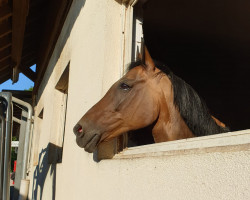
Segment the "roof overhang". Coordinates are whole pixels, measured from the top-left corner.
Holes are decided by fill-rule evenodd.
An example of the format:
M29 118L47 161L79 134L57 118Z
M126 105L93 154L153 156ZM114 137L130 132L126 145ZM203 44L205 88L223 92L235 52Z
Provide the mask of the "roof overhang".
M0 83L2 83L9 79L14 83L18 81L19 73L21 72L35 83L36 87L38 86L43 76L50 58L60 33L70 7L73 0L55 0L51 1L47 0L22 0L24 1L16 0L0 0ZM34 72L29 68L36 63L36 72Z

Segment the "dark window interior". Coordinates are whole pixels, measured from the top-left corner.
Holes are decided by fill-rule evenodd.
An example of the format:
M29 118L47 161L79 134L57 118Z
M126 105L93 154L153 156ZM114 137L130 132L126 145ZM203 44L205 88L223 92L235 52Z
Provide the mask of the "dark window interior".
M249 123L250 105L250 77L249 79L250 69L250 1L246 0L221 0L217 1L205 0L148 0L143 6L143 29L145 42L153 58L163 62L169 66L174 73L191 85L206 102L211 113L217 118L228 126L233 131L250 128Z

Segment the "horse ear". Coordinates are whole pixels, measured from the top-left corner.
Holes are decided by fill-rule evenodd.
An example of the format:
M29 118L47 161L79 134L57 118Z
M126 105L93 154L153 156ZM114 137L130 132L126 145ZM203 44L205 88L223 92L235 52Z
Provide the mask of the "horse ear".
M144 42L144 40L145 39L141 38L141 53L138 53L137 56L142 62L142 63L146 65L146 69L149 70L155 70L155 65L152 58L151 57L147 48ZM139 52L138 50L137 52Z
M145 61L146 69L149 70L155 70L155 65L153 60L149 53L149 52L146 46L144 46L144 51L145 59L144 57Z
M136 60L141 60L142 62L142 55L139 51L139 49L137 45L136 56Z

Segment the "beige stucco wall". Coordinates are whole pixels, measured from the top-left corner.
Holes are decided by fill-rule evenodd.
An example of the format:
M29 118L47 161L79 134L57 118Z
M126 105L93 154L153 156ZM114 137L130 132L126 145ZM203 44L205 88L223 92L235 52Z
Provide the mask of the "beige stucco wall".
M106 199L104 200L161 199L175 200L180 199L238 199L250 199L250 153L249 148L239 148L222 151L194 151L183 154L161 154L154 156L145 154L139 158L125 157L117 157L113 159L96 162L91 154L87 153L76 145L74 135L72 131L74 125L86 111L102 97L113 82L119 78L122 66L123 30L123 6L114 0L96 0L86 1L76 0L73 4L43 80L38 93L38 100L35 110L35 119L32 155L37 151L38 155L32 157L29 177L31 181L29 193L29 199L35 199L80 200L84 199L89 200ZM62 72L70 61L70 71L68 101L62 163L54 165L47 165L47 147L51 137L53 123L54 107L58 100L54 98L55 86ZM44 111L42 120L37 117L43 107ZM34 165L38 161L38 166Z

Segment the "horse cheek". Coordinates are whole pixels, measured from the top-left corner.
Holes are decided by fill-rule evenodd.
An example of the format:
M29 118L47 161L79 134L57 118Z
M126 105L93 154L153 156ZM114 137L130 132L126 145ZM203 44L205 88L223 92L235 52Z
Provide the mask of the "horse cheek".
M138 114L134 120L134 121L136 128L143 128L151 124L157 119L158 113L158 107L153 100L153 99L148 98L148 99L146 102L144 99L144 103L139 107L141 108L137 111L138 113L136 114Z

